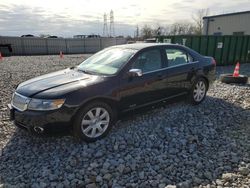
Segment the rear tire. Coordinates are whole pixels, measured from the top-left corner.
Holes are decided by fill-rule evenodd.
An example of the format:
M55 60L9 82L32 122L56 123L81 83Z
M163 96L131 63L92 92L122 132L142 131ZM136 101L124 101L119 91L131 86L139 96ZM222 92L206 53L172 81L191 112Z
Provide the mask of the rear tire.
M194 105L200 104L200 103L205 99L208 88L208 85L207 81L203 78L198 78L194 83L191 88L190 90L189 97L189 102Z
M73 126L73 132L75 137L79 140L83 140L87 142L93 142L106 136L111 129L114 124L115 124L116 114L109 105L103 102L96 101L88 104L79 111L76 116Z

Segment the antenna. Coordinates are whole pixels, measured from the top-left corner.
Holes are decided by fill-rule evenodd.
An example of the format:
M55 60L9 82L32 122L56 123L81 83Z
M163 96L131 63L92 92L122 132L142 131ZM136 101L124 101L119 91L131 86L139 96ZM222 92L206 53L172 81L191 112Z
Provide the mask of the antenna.
M112 9L110 12L110 37L113 37L111 36L115 37L114 21L114 13Z
M103 37L107 37L108 36L108 32L107 19L107 15L105 12L103 17L104 17L103 33Z

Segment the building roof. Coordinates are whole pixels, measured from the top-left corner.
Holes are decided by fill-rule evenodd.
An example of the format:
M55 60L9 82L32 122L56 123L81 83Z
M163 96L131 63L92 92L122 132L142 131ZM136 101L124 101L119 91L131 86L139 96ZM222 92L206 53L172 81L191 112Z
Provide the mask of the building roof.
M206 16L202 18L204 19L212 18L219 17L230 16L235 15L246 14L250 14L250 11L245 11L241 12L237 12L224 14L210 16Z

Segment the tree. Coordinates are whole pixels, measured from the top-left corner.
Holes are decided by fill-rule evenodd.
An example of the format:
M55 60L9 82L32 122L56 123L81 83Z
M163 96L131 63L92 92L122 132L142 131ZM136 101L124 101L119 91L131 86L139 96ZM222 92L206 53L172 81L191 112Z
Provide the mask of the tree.
M169 35L170 33L170 25L166 25L162 27L161 28L161 35Z
M170 30L170 35L191 35L195 33L195 28L193 24L189 22L185 21L178 21L180 22L176 22L171 25Z
M157 27L153 29L153 35L155 36L159 36L164 34L164 30L163 26L157 25Z
M203 17L208 16L209 12L209 9L202 9L198 10L193 16L192 14L193 21L195 25L195 34L200 35L202 34L203 30Z
M152 38L153 36L153 29L147 25L144 25L142 29L141 30L141 35L143 39Z

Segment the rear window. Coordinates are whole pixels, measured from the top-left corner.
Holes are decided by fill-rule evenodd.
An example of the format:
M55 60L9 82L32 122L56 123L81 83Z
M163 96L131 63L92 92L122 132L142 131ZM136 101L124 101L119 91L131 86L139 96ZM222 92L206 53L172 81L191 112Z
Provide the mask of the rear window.
M169 67L174 66L176 66L186 64L190 62L193 62L193 59L191 55L184 51L177 49L166 49L166 53L168 60L168 65Z

